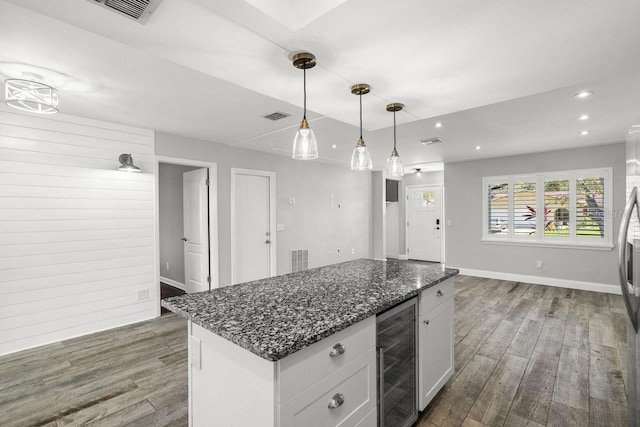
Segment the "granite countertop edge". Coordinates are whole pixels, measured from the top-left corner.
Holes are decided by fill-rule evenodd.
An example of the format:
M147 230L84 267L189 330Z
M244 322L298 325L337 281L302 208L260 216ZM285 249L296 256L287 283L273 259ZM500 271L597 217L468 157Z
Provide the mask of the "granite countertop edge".
M420 293L458 274L458 269L449 268L441 272L442 276L404 294L391 299L386 299L378 304L356 313L345 320L331 325L319 333L309 335L286 346L270 350L255 346L237 334L227 332L204 320L196 313L187 311L174 304L173 300L180 297L169 298L161 301L161 306L166 308L207 330L247 350L268 361L277 361L304 348L351 326L371 316L379 314L416 296ZM279 277L291 276L288 274L283 276L277 276L265 280L277 281Z

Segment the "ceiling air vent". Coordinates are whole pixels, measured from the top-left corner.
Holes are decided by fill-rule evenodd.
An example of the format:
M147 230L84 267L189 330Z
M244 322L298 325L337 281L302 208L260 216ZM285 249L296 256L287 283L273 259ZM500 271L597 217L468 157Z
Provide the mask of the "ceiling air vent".
M274 121L282 119L286 117L290 116L290 114L288 114L280 112L274 112L263 117L265 118Z
M423 145L429 145L443 143L443 140L439 138L433 138L429 139L421 140L419 142Z
M163 0L88 0L101 5L101 6L126 17L134 20L142 24L145 24L158 7Z

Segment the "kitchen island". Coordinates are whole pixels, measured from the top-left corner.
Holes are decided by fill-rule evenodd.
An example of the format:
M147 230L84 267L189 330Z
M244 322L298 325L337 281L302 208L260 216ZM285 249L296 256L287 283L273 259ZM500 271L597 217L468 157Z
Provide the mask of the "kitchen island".
M440 301L450 301L446 319L450 327L447 336L453 331L453 278L459 271L421 263L361 259L266 279L163 300L163 306L188 319L189 339L189 384L190 424L194 426L240 426L337 425L376 425L376 328L375 316L420 294L420 316L440 305ZM423 298L436 284L439 289L433 291L433 302ZM454 360L452 335L446 357ZM452 366L439 380L443 384L453 372ZM427 357L420 344L420 359ZM433 396L435 387L427 387Z

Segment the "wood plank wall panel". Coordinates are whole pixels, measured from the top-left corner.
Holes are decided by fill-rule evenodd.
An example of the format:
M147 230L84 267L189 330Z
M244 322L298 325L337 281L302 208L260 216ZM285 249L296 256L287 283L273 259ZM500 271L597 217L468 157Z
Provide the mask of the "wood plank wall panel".
M153 167L154 135L152 131L64 115L46 116L23 114L3 105L0 109L0 355L154 317L158 302L156 275L154 218L155 198ZM145 173L137 174L117 171L120 153L131 153L136 163ZM137 301L137 290L149 289L149 300Z

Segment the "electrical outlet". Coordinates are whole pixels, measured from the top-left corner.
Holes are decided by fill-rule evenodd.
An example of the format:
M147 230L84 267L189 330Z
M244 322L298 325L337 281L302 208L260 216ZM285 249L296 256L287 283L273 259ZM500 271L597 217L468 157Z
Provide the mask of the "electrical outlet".
M201 351L201 341L191 335L190 340L190 348L191 364L193 368L199 370L202 368Z
M145 289L141 289L137 290L137 300L140 301L146 300L149 299L149 289L147 288L143 288Z
M447 227L451 227L452 225L452 220L447 220L446 225L447 223Z
M543 267L543 261L541 260L537 260L536 264L536 268L538 269L542 269Z
M281 231L285 231L285 224L277 224L276 231L280 232Z
M295 205L296 203L295 197L290 197L289 200L289 204L291 205Z
M166 262L166 270L168 271L170 270L170 266L169 262Z
M355 248L352 248L351 254L354 255L355 255Z

